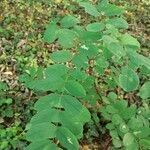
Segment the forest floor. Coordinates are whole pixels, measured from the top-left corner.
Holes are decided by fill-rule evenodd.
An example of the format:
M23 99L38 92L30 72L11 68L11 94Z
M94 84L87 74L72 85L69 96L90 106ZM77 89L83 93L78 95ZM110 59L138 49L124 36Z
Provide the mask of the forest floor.
M11 1L7 0L1 0L0 3L0 81L4 82L8 85L5 91L0 91L0 108L1 106L0 115L0 129L3 139L2 143L4 147L8 150L16 149L21 150L25 147L26 143L24 136L24 132L25 126L28 123L34 112L33 107L36 97L31 91L23 86L18 80L19 76L23 73L25 69L31 66L37 67L38 66L47 66L50 62L49 58L49 54L53 47L45 44L42 40L42 36L46 26L50 20L52 13L52 9L56 9L56 4L47 4L40 2L35 2L31 4L30 2L22 0ZM137 0L124 0L120 2L114 2L123 7L127 10L125 16L129 24L128 32L135 37L136 37L141 44L141 48L140 53L146 56L150 55L149 54L150 46L150 5L143 1ZM83 150L96 149L100 149L98 144L102 142L98 139L94 139L93 141L82 141L81 146ZM101 149L107 149L110 139L108 135L106 135L101 139L103 139L103 144L101 144ZM58 10L61 11L56 13L65 13L65 7L63 10ZM5 98L8 102L3 102Z

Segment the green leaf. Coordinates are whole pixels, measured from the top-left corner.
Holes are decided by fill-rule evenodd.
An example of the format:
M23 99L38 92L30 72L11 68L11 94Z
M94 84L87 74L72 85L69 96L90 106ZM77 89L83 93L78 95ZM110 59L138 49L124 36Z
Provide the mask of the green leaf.
M125 52L122 45L119 43L111 43L107 45L108 50L115 56L118 58L120 58L124 56L125 56L126 53Z
M143 120L141 118L137 117L138 118L133 117L129 120L128 125L130 128L131 129L135 131L136 130L137 131L141 128L143 127Z
M78 150L79 149L79 145L77 140L75 136L66 128L60 127L57 131L56 137L57 137L61 144L61 145L69 150Z
M128 23L122 18L111 18L113 19L109 19L109 20L105 22L108 24L115 26L116 28L123 29L127 29L128 27Z
M45 106L46 109L38 111L38 113L33 117L32 118L31 122L30 122L32 126L42 123L47 123L51 124L52 122L56 124L57 128L58 128L57 124L61 124L64 127L68 128L76 137L76 138L80 138L84 135L82 135L83 129L83 122L86 120L80 117L79 118L80 112L83 116L85 114L86 116L84 117L87 117L87 114L84 113L87 113L83 107L82 108L80 103L79 108L81 108L81 109L78 113L73 107L72 113L71 111L69 107L70 104L76 104L76 103L72 101L68 104L64 103L63 100L69 100L66 97L61 99L60 95L59 98L60 99L56 99L57 97L53 100L58 100L57 102L58 104L60 100L60 104L61 102L62 106L57 105L57 104L53 106L47 105L50 107ZM56 110L58 109L64 109L69 109L64 111L63 110ZM43 107L45 103L42 103L42 105ZM57 109L55 109L51 107L55 107ZM51 96L50 99L51 101ZM83 111L85 112L82 112ZM44 131L44 128L43 129Z
M150 144L150 138L145 138L147 139L140 139L140 141L139 142L143 149L147 150L148 148L149 150Z
M101 39L102 38L102 34L97 32L94 32L86 31L84 27L80 26L75 26L75 27L74 31L77 32L78 36L79 34L79 40L84 43L87 41L88 42L94 42Z
M72 55L70 51L62 50L61 51L57 51L52 53L51 55L51 59L55 62L60 62L61 63L69 61L72 59Z
M54 139L59 140L61 146L62 146L68 149L78 149L78 143L77 138L81 138L82 136L84 123L85 123L90 120L90 114L88 110L75 98L71 96L67 95L59 94L51 94L41 98L37 101L35 105L35 109L37 110L37 114L32 118L29 125L28 126L28 131L26 135L27 139L28 140L34 142L28 147L30 148L34 147L36 148L41 146L40 144L36 146L35 143L42 143L45 139L45 141L50 140L50 142ZM51 146L54 146L55 149L55 145L51 145L51 143L49 143L49 144L45 142L45 147L48 148Z
M114 138L118 138L118 134L116 130L111 130L110 133L111 137Z
M86 92L82 85L78 82L73 80L71 80L67 82L65 86L66 90L71 94L74 96L81 97L82 97L86 96Z
M8 105L12 103L14 101L10 98L6 98L8 99L0 99L0 106L4 105L2 104L7 104Z
M39 143L39 141L31 143L30 145L25 148L25 150L50 150L50 149L54 150L58 150L57 146L49 140L43 140L42 142L42 139Z
M14 114L13 109L11 105L7 106L7 108L3 111L1 112L3 113L1 113L3 117L13 117Z
M56 65L52 65L47 68L46 69L44 73L44 76L41 78L37 78L37 76L33 76L32 78L28 75L26 75L25 77L21 77L24 79L21 79L21 80L26 83L25 84L28 88L38 91L54 91L59 89L60 90L64 84L65 80L61 77L67 74L68 69L65 65L59 64L54 64Z
M72 59L73 65L74 63L76 67L79 68L84 68L84 69L88 67L88 60L86 55L82 53L81 53L77 55L73 58L73 61Z
M118 41L115 37L107 36L109 35L104 35L102 38L103 42L107 45L111 44L112 43L118 43Z
M71 71L71 75L75 80L79 80L84 81L88 76L85 72L79 69L74 69Z
M113 124L119 125L120 124L124 121L122 119L118 114L114 114L112 117L112 120Z
M115 127L113 123L109 123L106 125L106 129L113 130L115 129Z
M130 133L126 133L123 138L123 142L124 146L129 146L133 144L135 139L134 140L134 136Z
M46 123L42 123L34 125L34 126L33 128L32 124L29 130L26 134L26 136L27 140L32 141L39 141L46 140L50 138L54 138L56 135L56 129L57 129L55 125L54 127L54 125L47 122Z
M87 121L89 121L90 116L88 111L79 103L76 102L79 102L75 99L74 99L71 97L64 96L64 97L57 99L55 98L54 100L58 100L56 104L52 107L58 108L56 109L52 108L51 110L50 105L49 105L49 109L46 105L46 110L41 111L34 116L31 121L31 124L38 124L41 122L47 122L51 123L51 122L55 123L59 123L64 127L68 128L76 137L76 138L80 138L84 135L82 135L83 129L83 124ZM59 108L64 108L65 110L63 111L57 110ZM79 106L77 109L73 106ZM59 101L61 104L61 106L59 105L58 104ZM42 103L42 105L43 107L45 103ZM50 104L53 104L55 102L53 101L54 102ZM50 99L51 101L51 96ZM66 99L66 103L65 101ZM46 102L45 100L44 102ZM49 104L51 103L47 103ZM37 104L36 106L38 106Z
M131 48L127 47L126 46L126 50L132 64L132 65L136 65L137 67L142 66L146 67L150 72L150 64L149 66L150 62L150 59L144 56L139 54Z
M109 105L106 107L106 111L109 113L113 114L117 113L117 108L116 110L113 106Z
M95 66L95 70L101 75L102 73L103 75L105 70L109 65L109 64L107 60L106 61L105 57L101 56L102 57L98 57L96 60Z
M133 46L137 48L140 48L140 43L136 40L138 39L136 39L130 35L126 33L127 34L122 35L121 40L122 44L125 45Z
M58 77L59 78L65 75L67 75L68 69L65 65L61 64L56 64L54 65L50 65L50 66L46 68L44 74L45 72L45 78L48 78L46 79L50 78L54 77L54 78Z
M103 5L102 3L99 3L97 7L98 8L98 12L99 11L103 14L107 16L113 16L120 15L124 13L124 9L121 8L113 4L107 4Z
M69 28L74 26L79 23L80 23L78 19L73 16L69 15L65 16L61 21L62 22L60 22L62 27L65 28Z
M134 132L134 133L137 137L145 139L143 138L147 139L145 138L150 138L150 131L149 124L148 122L147 127L145 126L144 125L141 129L140 127L140 132L136 131L138 132ZM147 121L149 122L148 119ZM142 119L143 119L143 118L142 117Z
M119 111L116 112L122 112L122 110L125 110L128 105L128 102L124 100L120 100L122 101L117 101L117 102L113 104L113 107Z
M103 23L96 22L94 23L88 24L86 27L87 31L94 32L99 32L103 30L104 30L105 26Z
M86 57L91 59L97 56L99 52L99 47L97 45L91 44L90 43L88 44L82 45L79 50L81 52L79 53L83 55L83 57L86 56Z
M60 123L63 125L61 126L67 127L77 138L81 138L82 137L83 127L82 127L84 123L85 123L90 120L90 115L87 109L75 98L71 96L67 95L62 95L64 96L57 94L50 94L50 95L43 97L35 104L35 108L38 112L31 120L31 124L33 124L33 126L37 124L46 122L49 123L53 122ZM61 108L62 110L59 109Z
M78 4L82 7L84 7L85 11L89 14L95 17L98 17L100 14L97 10L95 6L88 2L81 2Z
M104 7L109 4L109 0L100 0L100 2L98 2L98 8Z
M122 144L121 140L116 138L117 139L114 138L112 142L113 142L113 144L116 148L120 148L122 145Z
M108 97L109 98L112 100L115 100L116 102L118 95L117 97L116 93L113 92L109 92Z
M71 30L67 29L61 29L60 31L59 29L57 36L58 34L58 43L62 46L66 48L70 48L74 47L76 42L77 42L78 37L77 33Z
M96 65L97 65L103 68L107 68L109 65L108 61L105 59L106 58L102 56L100 57L96 60Z
M8 88L6 83L0 81L0 92L2 90L6 90Z
M126 108L125 108L124 112L123 110L121 114L124 119L129 119L136 115L136 109L137 109L135 105L131 105L130 107Z
M145 85L142 85L141 89L140 87L139 96L144 100L150 98L150 81L148 81L143 84Z
M54 107L59 108L64 108L67 112L68 115L73 115L74 117L75 118L71 118L75 121L75 120L79 122L84 123L88 121L90 117L89 114L89 113L85 107L75 98L71 96L67 95L62 95L64 96L57 94L52 94L45 96L39 99L39 101L37 101L35 105L35 109L39 112L43 111L44 110L49 110L49 109ZM80 114L82 114L81 116L77 116ZM58 112L60 112L59 109ZM63 113L62 111L61 113ZM82 116L83 114L83 118ZM50 115L49 117L51 117Z
M57 23L51 22L48 27L47 27L45 32L44 33L44 38L43 36L44 41L50 43L54 42L57 38L57 34L58 28L56 24Z
M101 34L97 32L83 31L80 36L80 40L84 42L86 41L89 42L94 42L101 39L102 38Z
M150 59L142 55L138 54L136 55L137 59L141 62L139 63L144 66L150 71L150 64L149 66L150 62Z
M52 76L47 79L35 80L34 80L27 83L27 86L31 89L33 89L37 91L44 91L42 92L50 91L54 91L62 88L64 84L64 80L63 79L59 77L60 78Z
M127 123L126 125L123 121L119 126L119 130L123 133L125 133L129 132L129 127L127 125Z
M127 92L133 91L136 90L139 84L139 78L135 71L127 67L123 67L122 70L122 72L119 76L119 85Z

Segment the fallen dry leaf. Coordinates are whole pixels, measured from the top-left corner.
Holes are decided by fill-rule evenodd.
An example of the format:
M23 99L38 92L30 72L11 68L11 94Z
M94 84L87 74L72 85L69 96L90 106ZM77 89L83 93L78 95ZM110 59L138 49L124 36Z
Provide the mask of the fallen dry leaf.
M17 48L22 47L25 43L26 45L27 40L23 39L17 44Z

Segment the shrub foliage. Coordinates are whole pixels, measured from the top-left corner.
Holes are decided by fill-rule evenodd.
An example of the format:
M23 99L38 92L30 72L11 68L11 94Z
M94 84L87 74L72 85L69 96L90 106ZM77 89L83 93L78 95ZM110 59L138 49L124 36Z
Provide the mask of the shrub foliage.
M55 44L58 48L50 54L50 59L52 60L52 64L46 68L30 68L27 73L21 76L20 79L27 87L43 95L35 104L35 109L37 112L32 118L30 122L27 126L27 130L26 139L32 143L26 147L26 150L37 150L62 149L75 150L79 149L79 145L78 140L83 137L83 125L91 120L92 112L88 109L87 104L92 106L99 102L100 106L96 111L100 113L108 123L106 127L110 132L114 149L120 148L133 149L137 150L141 148L146 149L150 146L149 139L150 130L149 125L149 111L148 104L150 96L149 92L150 86L149 81L147 81L150 71L150 60L146 57L138 53L140 46L139 42L125 31L128 27L128 23L124 20L123 13L125 12L122 8L110 3L106 0L102 0L96 3L92 3L83 1L73 2L71 6L75 5L75 10L79 11L79 15L67 14L62 17L59 16L51 21L48 25L43 37L44 41L50 44ZM140 106L138 106L129 101L125 100L123 94L131 95L135 93L137 100L140 104ZM86 18L81 17L85 10L83 17L86 16ZM90 23L85 23L84 19L88 21L85 21ZM116 96L115 92L119 92Z

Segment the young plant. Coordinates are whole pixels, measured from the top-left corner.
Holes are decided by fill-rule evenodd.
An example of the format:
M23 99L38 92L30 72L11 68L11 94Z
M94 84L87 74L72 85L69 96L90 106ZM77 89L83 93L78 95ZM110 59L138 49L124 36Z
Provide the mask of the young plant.
M0 82L0 108L1 106L0 114L3 123L3 118L6 117L13 117L13 112L14 114L13 110L13 106L12 105L13 100L11 98L7 98L5 94L8 92L6 92L8 89L7 84L3 82Z
M0 144L0 148L1 150L16 149L23 149L24 145L22 141L26 140L23 137L23 132L19 122L15 122L15 123L8 127L4 127L3 125L0 125L0 134L1 132L0 137L1 141Z
M106 105L102 108L99 110L103 113L102 114L106 120L110 121L106 126L106 127L110 132L110 134L112 138L112 142L115 148L115 149L120 148L124 148L128 150L137 149L147 150L148 149L150 145L149 140L150 135L149 120L149 116L150 112L147 104L138 108L133 104L129 107L127 101L123 100L118 100L116 95L113 93L109 93L108 97L106 98L105 96L105 99Z
M51 53L50 58L53 64L46 68L32 69L19 79L24 82L27 87L45 95L38 100L35 105L37 113L31 120L27 127L28 131L26 135L27 139L31 143L25 150L50 149L62 149L75 150L79 149L78 140L82 138L83 134L83 128L84 124L90 121L90 113L86 107L87 103L91 105L98 103L103 105L103 98L109 90L117 91L119 86L124 92L130 92L138 90L140 81L138 74L142 74L142 71L150 72L150 60L137 52L140 48L139 42L133 37L127 33L124 33L124 29L128 29L128 24L123 18L124 10L108 2L108 0L103 0L94 4L87 2L78 2L81 13L83 13L82 8L87 12L88 18L80 19L81 17L70 14L56 18L50 22L44 34L44 41L50 44L56 44L57 49ZM134 120L138 121L136 113L136 106L127 107L127 102L123 100L121 101L116 100L114 103L110 103L101 110L104 117L108 108L112 108L104 119L112 121L111 125L107 125L115 128L114 132L119 132L114 139L113 133L111 135L115 146L120 147L124 146L128 148L129 145L134 147L134 149L138 149L138 143L134 134L137 130L133 125ZM140 97L148 98L149 96L147 86L150 86L145 83L142 87L139 93ZM128 130L122 132L112 123L123 123ZM144 127L149 128L149 123L146 122L146 124L141 121L138 132L143 132ZM117 110L113 108L116 106L123 108L123 112ZM131 123L128 128L127 126L126 119ZM142 137L137 133L140 138L147 138L147 134ZM123 144L119 140L118 135L123 140ZM85 21L90 22L89 24L82 23ZM129 144L127 138L131 139ZM140 92L144 90L146 94ZM111 118L112 113L115 117ZM125 114L122 113L127 110ZM130 131L130 127L133 131Z

